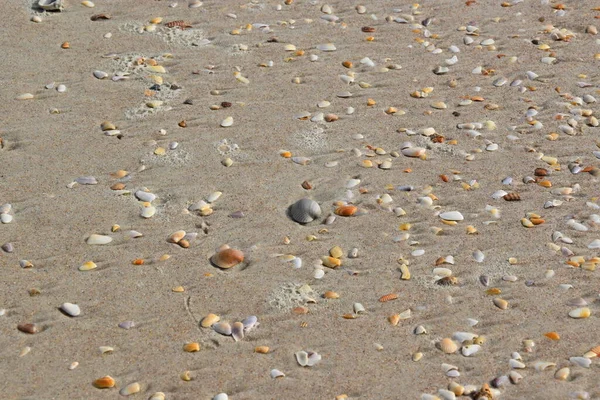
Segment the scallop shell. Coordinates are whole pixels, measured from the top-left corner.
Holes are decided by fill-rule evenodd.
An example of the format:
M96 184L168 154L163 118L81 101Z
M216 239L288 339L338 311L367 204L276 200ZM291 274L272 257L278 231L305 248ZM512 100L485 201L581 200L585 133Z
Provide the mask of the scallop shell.
M341 206L337 208L336 207L335 214L336 214L340 216L351 216L355 215L358 209L356 206L350 205L344 205L346 206Z
M289 210L289 214L293 220L301 224L305 224L310 222L321 216L321 209L319 205L316 201L307 198L303 198L292 205Z
M218 322L211 326L212 327L214 331L222 335L229 336L232 334L232 328L230 324L226 322Z
M227 248L218 252L212 256L210 260L212 264L222 269L228 269L233 267L239 264L244 261L244 253L239 250L231 248Z
M233 337L234 341L241 341L244 337L244 324L241 322L234 322L231 327L231 336Z
M443 338L439 343L439 347L444 353L449 354L455 353L458 349L457 345L452 339L448 338Z

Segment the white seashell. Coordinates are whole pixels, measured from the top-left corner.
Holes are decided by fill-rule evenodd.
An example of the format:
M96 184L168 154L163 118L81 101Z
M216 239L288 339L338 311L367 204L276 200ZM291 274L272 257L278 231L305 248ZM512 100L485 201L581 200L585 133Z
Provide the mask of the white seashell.
M13 216L9 214L0 214L0 222L2 222L4 224L8 224L12 222L13 220Z
M84 177L80 177L74 180L76 182L83 185L95 185L98 183L95 177L91 176L88 176Z
M64 9L65 5L63 1L61 0L39 0L37 4L39 8L40 8L46 11L61 11Z
M570 374L570 370L568 367L564 367L560 369L556 371L556 372L554 375L555 379L560 380L567 380Z
M92 1L86 0L85 0L81 2L82 5L86 7L91 8L95 7L95 5Z
M120 388L119 394L123 396L128 396L137 393L141 390L141 386L138 382L134 382L129 384L121 389Z
M299 365L303 367L307 366L308 362L308 353L304 351L300 351L296 353L295 352L295 356L297 361Z
M402 154L407 157L420 157L424 155L426 151L426 149L418 147L408 147L410 148L405 148L401 150Z
M460 343L462 343L466 341L471 341L475 339L478 335L473 333L467 332L455 332L452 337L452 338Z
M525 364L518 360L514 359L510 359L509 362L509 366L513 369L522 369L526 368Z
M277 369L273 369L270 371L270 375L273 379L285 377L285 374Z
M516 371L513 370L509 372L508 376L511 382L512 383L516 385L517 384L523 379L522 375L520 374Z
M570 357L569 360L572 364L585 368L589 368L592 362L593 361L589 358L583 357Z
M216 395L215 395L212 400L229 400L228 395L225 393L220 393Z
M478 324L480 322L477 320L472 318L468 318L467 321L468 325L472 327Z
M548 368L556 366L556 364L554 363L543 361L538 361L534 363L534 367L536 371L540 372L545 370Z
M577 220L570 219L567 223L568 226L578 231L582 231L583 232L588 231L589 228L586 226L576 221Z
M512 352L511 354L511 358L517 360L522 360L522 356L517 352ZM527 346L530 347L534 347L532 346Z
M311 117L310 121L313 122L320 122L324 121L324 113L320 112Z
M95 70L93 73L94 77L96 77L98 79L104 79L108 77L108 73L99 70Z
M234 341L241 341L244 337L244 324L241 322L234 322L231 327L231 336L233 337Z
M417 249L411 252L411 254L412 256L417 257L421 256L425 254L425 250L423 249Z
M212 193L207 197L206 201L209 203L212 203L219 199L222 194L222 192L218 191Z
M501 198L507 194L509 193L503 190L497 190L499 191L494 192L491 197L496 200L497 200Z
M332 43L327 43L325 44L320 44L316 46L317 49L323 51L335 51L336 49L335 45Z
M313 200L307 198L303 198L292 205L289 210L289 214L293 220L299 223L304 224L308 223L321 216L321 209L318 203Z
M589 243L587 247L590 249L596 249L600 248L600 239L596 239Z
M259 325L258 320L256 316L249 316L245 318L240 322L244 325L243 326L245 331L249 331L254 328L254 327Z
M134 230L131 230L127 232L127 233L130 238L138 238L143 236L143 234L139 232Z
M211 326L212 327L214 331L222 335L229 336L232 334L232 328L230 324L226 322L218 322Z
M70 303L63 303L60 308L63 312L72 317L75 317L80 315L80 308L78 305Z
M419 204L422 206L429 207L433 205L433 199L430 197L426 196L424 197L420 197L417 199Z
M233 125L233 117L229 116L230 117L227 117L223 120L221 121L220 126L223 127L229 127Z
M291 160L296 164L302 165L306 165L310 163L311 161L311 159L307 157L301 157L296 156L291 158Z
M105 235L91 234L86 241L87 244L94 245L103 245L112 242L112 237Z
M434 268L432 273L437 276L440 277L448 277L452 275L452 271L451 270L447 268L437 267L438 268Z
M297 269L302 267L302 259L298 257L295 257L291 262L292 266ZM316 278L319 279L321 278Z
M442 219L449 221L460 221L465 220L463 216L460 212L456 211L448 211L450 212L445 212L440 214L439 217Z
M193 0L189 2L188 7L189 8L197 8L202 6L203 4L203 2L198 0Z
M475 250L477 251L473 252L473 257L475 261L480 263L484 261L485 257L484 253L480 250Z
M8 203L7 203L0 205L0 214L6 214L10 212L12 208L12 205Z
M453 392L449 390L443 389L438 389L438 393L441 397L441 399L446 400L455 400L456 398L456 394Z
M147 219L150 218L155 215L156 211L156 208L152 206L147 206L149 207L143 207L140 213L140 216Z
M355 314L364 314L366 311L364 307L361 303L354 303L353 305L353 309Z
M314 270L313 277L313 278L317 279L321 279L324 277L325 273L325 271L321 268L317 268Z
M475 354L481 349L480 345L473 344L471 345L466 345L461 348L461 352L463 356L468 357L469 357Z
M359 179L350 179L346 184L346 188L350 189L360 184L361 180Z
M58 85L56 90L60 93L62 93L66 92L67 89L65 85L63 84L59 84L61 85Z

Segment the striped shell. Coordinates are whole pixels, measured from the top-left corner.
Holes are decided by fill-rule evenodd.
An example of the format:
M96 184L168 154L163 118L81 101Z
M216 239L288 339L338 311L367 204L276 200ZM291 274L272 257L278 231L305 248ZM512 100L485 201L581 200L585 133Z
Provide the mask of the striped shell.
M519 194L517 193L511 192L513 193L509 193L503 196L503 199L506 201L520 201L521 199Z
M379 298L379 302L387 302L393 300L398 299L398 295L394 293L390 293L382 296Z
M181 29L190 28L192 27L192 25L182 20L175 20L177 21L172 21L165 24L167 28L173 28L177 27Z
M311 222L317 218L321 216L321 208L317 202L308 198L303 198L290 206L289 213L290 217L295 221L301 224L305 224Z

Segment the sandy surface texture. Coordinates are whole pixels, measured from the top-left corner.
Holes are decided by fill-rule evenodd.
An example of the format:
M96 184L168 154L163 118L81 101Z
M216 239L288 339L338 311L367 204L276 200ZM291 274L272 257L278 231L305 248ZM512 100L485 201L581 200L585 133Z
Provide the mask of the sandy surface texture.
M15 399L205 399L599 399L599 330L600 158L597 98L600 94L600 9L595 1L500 0L348 1L271 0L213 1L66 0L63 11L41 11L33 0L7 0L2 6L0 89L0 369L4 398Z

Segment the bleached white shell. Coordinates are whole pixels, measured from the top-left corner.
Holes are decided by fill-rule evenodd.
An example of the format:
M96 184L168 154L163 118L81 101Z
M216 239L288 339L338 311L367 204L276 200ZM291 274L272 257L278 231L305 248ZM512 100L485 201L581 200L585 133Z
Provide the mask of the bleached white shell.
M7 224L12 222L13 220L13 216L9 214L0 214L0 222L4 223L2 224Z
M208 203L212 203L219 199L223 192L217 191L212 193L206 199Z
M140 200L146 202L151 202L155 200L157 196L154 194L143 190L139 190L135 192L135 197Z
M311 367L318 363L321 359L321 355L315 352L309 352L308 355L307 367Z
M229 127L233 125L233 117L229 116L230 117L225 118L220 124L221 127Z
M476 338L478 335L473 333L467 332L455 332L452 337L452 338L460 343L464 343L463 342L468 340L470 341Z
M577 365L584 368L589 368L592 362L593 361L589 358L583 357L571 357L570 356L569 361L575 365Z
M499 190L495 192L494 192L491 197L496 200L501 198L505 195L509 193L503 190Z
M438 393L443 400L455 400L456 398L456 394L453 392L449 390L440 388L439 390L438 388Z
M355 314L362 314L366 312L365 308L364 307L361 303L354 303L353 308Z
M228 395L225 393L220 393L216 395L215 395L212 400L229 400Z
M65 6L63 0L39 0L38 3L38 7L46 11L61 11L63 10Z
M433 269L433 275L435 275L441 277L448 277L452 275L452 271L450 269L446 268L439 267Z
M108 73L99 70L95 70L93 73L94 77L96 77L98 79L104 79L108 77Z
M148 206L150 207L143 207L141 211L140 216L144 218L150 218L155 215L156 211L156 208L152 206Z
M279 370L277 369L272 369L270 373L271 378L280 378L285 377L285 374Z
M63 303L60 308L64 312L68 315L72 317L75 317L80 315L80 308L78 305L70 303Z
M112 237L104 235L95 234L91 234L86 241L87 244L94 245L103 245L112 242Z
M596 249L600 248L600 239L596 239L589 243L587 247L590 249Z
M318 203L313 200L307 198L303 198L295 203L291 206L289 211L291 218L295 221L299 223L304 224L308 223L321 216L321 208Z
M426 149L418 147L409 147L401 150L402 154L407 157L413 157L417 158L420 157L425 154L426 150Z
M525 364L518 360L514 359L510 359L509 362L509 366L514 369L523 369L526 367Z
M543 371L548 368L556 366L556 364L551 362L542 361L538 361L534 363L534 368L539 372Z
M327 43L325 44L321 44L317 45L317 49L323 51L335 51L336 49L335 45L332 43Z
M313 278L317 279L321 279L324 277L325 273L325 271L321 268L317 268L314 270L313 277Z
M295 356L297 361L300 366L307 366L308 362L308 353L304 351L300 351L296 353L295 352Z
M479 345L473 344L471 345L466 345L461 348L461 352L465 357L469 357L473 355L478 352L481 348L481 346Z
M245 318L240 322L244 325L243 326L245 331L249 331L256 326L258 326L258 321L257 317L252 315Z
M480 263L484 261L485 257L484 253L480 250L476 250L473 254L473 257L475 261Z
M439 217L445 220L450 221L460 221L465 220L463 216L460 212L456 211L449 211L440 214Z

